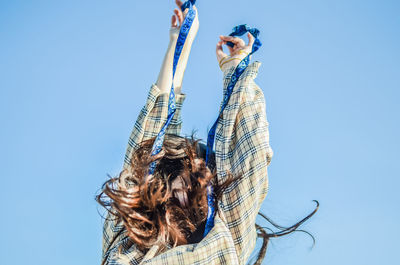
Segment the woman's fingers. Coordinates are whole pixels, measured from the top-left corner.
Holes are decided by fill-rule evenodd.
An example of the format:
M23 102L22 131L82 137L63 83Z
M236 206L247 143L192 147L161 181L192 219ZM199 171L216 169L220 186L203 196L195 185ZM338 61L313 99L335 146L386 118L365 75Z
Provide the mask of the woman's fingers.
M178 7L179 8L175 8L174 11L175 16L176 16L179 23L179 27L181 27L183 23L185 18L189 11L189 10L187 7L183 12L181 8L181 7L183 4L184 3L180 0L175 0L175 2ZM197 12L197 10L196 6L193 5L193 9ZM198 17L196 14L196 19L198 23Z
M182 11L179 9L176 8L175 7L174 12L178 19L179 23L179 25L182 25L183 21L184 20Z
M216 53L218 62L220 62L222 58L226 57L227 56L223 50L223 49L222 45L226 43L223 41L219 41L216 46Z
M244 40L238 37L230 36L225 36L221 35L220 40L217 44L216 52L218 61L220 65L221 70L228 69L228 67L234 66L236 67L238 63L251 53L253 45L255 41L255 37L250 33L247 34L248 40L247 46ZM227 56L223 51L223 45L229 42L233 43L233 47L227 45L231 56Z
M180 8L178 9L181 9L181 7L183 4L183 2L179 0L175 0L176 5Z
M221 40L223 40L227 42L231 42L235 45L240 46L238 47L243 47L245 46L245 42L240 38L239 37L227 36L220 36Z
M231 56L235 55L238 51L246 47L245 44L245 43L242 39L238 37L226 36L220 36L220 39L226 43L227 42L231 42L235 45L232 47L228 46L229 51Z
M224 45L225 43L233 39L231 38L233 37L227 36L225 36L221 35L220 38ZM228 48L231 55L233 54L233 49L234 51L233 47L227 45Z
M248 31L247 36L249 41L247 46L250 47L252 47L255 41L255 40L254 36L250 33Z
M177 20L177 18L174 14L171 19L171 27L175 28L178 27Z

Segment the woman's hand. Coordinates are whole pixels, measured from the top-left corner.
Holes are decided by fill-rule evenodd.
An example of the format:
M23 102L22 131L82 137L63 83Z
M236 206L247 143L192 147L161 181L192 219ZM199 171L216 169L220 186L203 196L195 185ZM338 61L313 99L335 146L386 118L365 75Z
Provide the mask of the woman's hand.
M181 7L183 3L179 0L175 0L176 4L179 7L174 9L174 14L171 19L171 23L170 36L171 41L176 41L179 35L180 29L187 14L189 10L190 9L186 9L183 13ZM190 30L187 40L193 42L194 39L197 33L199 27L198 12L196 6L193 6L193 8L196 12L196 15Z
M186 9L185 12L181 12L182 1L178 0L175 0L176 4L179 7L174 9L174 14L171 19L170 42L162 65L160 71L156 85L159 87L162 92L166 92L170 93L172 82L174 85L174 89L176 94L181 94L181 90L183 78L187 63L191 48L199 27L198 13L197 9L194 5L193 8L196 12L196 15L183 47L181 53L176 69L174 80L172 80L173 64L174 56L176 45L180 30L185 18L188 13L189 9Z
M252 49L255 39L253 35L247 32L248 42L247 46L242 38L237 37L227 36L220 36L220 40L217 44L216 49L216 54L219 65L222 71L224 71L232 67L236 67L247 55L251 53ZM228 46L229 51L231 55L227 55L223 50L222 44L226 46L227 42L231 42L235 45L232 47Z

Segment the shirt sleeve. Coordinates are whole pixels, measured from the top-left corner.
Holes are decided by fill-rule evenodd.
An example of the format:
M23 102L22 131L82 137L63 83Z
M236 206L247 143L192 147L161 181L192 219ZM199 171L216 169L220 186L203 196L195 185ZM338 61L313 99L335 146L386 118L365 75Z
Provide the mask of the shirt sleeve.
M134 125L128 141L128 144L124 158L123 169L128 167L133 153L139 146L141 142L157 135L167 120L168 114L168 109L169 93L163 92L154 84L150 88L145 104L141 110ZM113 216L108 212L104 222L103 229L102 258L108 260L111 252L122 246L126 247L129 243L129 239L125 233L125 229L122 223L116 223ZM166 131L166 133L179 135L182 127L181 111L183 103L186 97L186 94L176 94L176 111L173 118ZM134 246L130 246L131 253L130 254L133 259L140 259L144 255L137 249L133 250Z
M165 92L161 92L159 88L154 83L151 87L145 104L141 110L135 123L128 141L128 145L124 159L123 169L128 168L132 155L139 146L140 142L156 136L160 131L163 125L166 123L168 115L168 109L169 93ZM175 94L176 104L176 111L172 120L167 128L166 133L180 135L182 123L181 115L181 111L183 103L186 97L186 94Z
M199 265L222 264L226 264L235 265L239 264L235 248L230 231L222 220L218 214L215 218L215 225L211 231L199 243L184 245L172 248L160 253L158 247L154 246L144 253L136 247L127 235L126 230L121 222L116 223L113 216L108 213L103 229L103 246L102 265L130 265L134 264L159 265L190 265L195 264ZM146 103L139 115L131 134L126 154L125 167L129 162L129 158L142 140L155 136L167 119L167 114L168 94L160 94L158 87L152 86L149 93ZM181 127L180 110L186 95L176 95L177 111L172 122L168 128L168 133L179 133Z
M261 63L255 62L248 66L239 78L234 88L228 103L217 125L215 145L217 173L219 182L224 181L230 171L234 176L241 175L240 179L232 184L224 193L219 204L220 210L223 214L227 226L231 233L240 264L245 264L255 246L257 236L255 226L256 217L268 190L268 180L267 167L270 163L273 153L269 143L269 133L264 93L254 81ZM224 71L224 94L235 68L231 68Z
M242 174L241 178L230 186L225 192L219 202L219 210L215 217L215 225L207 235L199 243L184 245L169 249L162 253L158 253L158 249L155 245L146 253L141 253L125 234L121 223L114 226L105 226L105 230L112 231L118 236L114 247L103 255L104 265L126 264L167 265L178 265L195 264L199 265L222 264L230 264L234 265L246 263L255 245L256 240L255 219L262 202L266 195L268 187L267 170L272 154L269 144L268 124L266 117L264 96L261 90L254 82L260 63L256 62L248 66L238 81L218 123L215 144L217 173L219 182L226 179L228 170L235 175ZM157 115L146 114L150 110L155 114L154 106L156 101L150 91L146 105L143 109L134 128L128 147L127 153L128 157L133 151L140 139L151 137L146 128L154 128L153 133L156 134L161 127L158 121ZM224 93L234 69L228 69L224 74ZM176 120L177 127L170 129L179 131L179 121ZM107 235L102 240L109 241ZM141 129L135 129L138 124Z

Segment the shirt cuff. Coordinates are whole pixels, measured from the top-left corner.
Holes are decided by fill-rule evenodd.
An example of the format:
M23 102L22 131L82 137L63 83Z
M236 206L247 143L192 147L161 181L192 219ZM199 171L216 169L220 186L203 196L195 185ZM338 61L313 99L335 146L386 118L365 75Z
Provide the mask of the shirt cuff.
M150 98L154 99L154 103L159 97L159 100L166 101L170 100L169 99L170 92L165 91L161 91L157 85L153 83L150 89L149 96L148 98ZM175 93L175 98L177 106L178 104L180 107L186 98L186 94L184 93Z
M249 64L247 68L242 73L237 81L237 84L245 84L240 80L247 82L247 80L252 80L256 78L258 73L258 70L261 65L261 62L257 61L254 62L250 64ZM224 71L223 78L223 83L224 81L223 88L223 95L225 95L227 91L227 88L236 69L237 68L232 66Z

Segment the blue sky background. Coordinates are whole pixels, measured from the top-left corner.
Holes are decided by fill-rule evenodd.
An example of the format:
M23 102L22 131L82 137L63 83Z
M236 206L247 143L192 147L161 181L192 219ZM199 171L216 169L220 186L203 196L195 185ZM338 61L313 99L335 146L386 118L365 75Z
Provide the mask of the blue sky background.
M319 265L354 264L398 264L399 212L399 162L400 16L400 1L388 0L262 0L232 1L198 1L200 28L186 72L183 89L187 96L183 111L184 134L198 128L198 136L204 139L215 118L222 97L221 74L214 55L215 45L220 34L228 34L235 25L245 23L259 28L264 45L253 58L263 63L256 81L263 90L266 98L271 141L275 154L270 169L270 191L261 210L282 225L291 225L314 209L313 198L321 202L320 211L304 227L316 237L316 246L310 251L311 239L301 233L271 241L264 264L278 265L297 264ZM121 168L128 137L151 84L155 82L168 41L168 31L174 1L93 0L81 1L10 1L0 0L0 117L2 205L0 252L3 264L58 264L100 264L102 223L94 197L109 174L116 175Z

